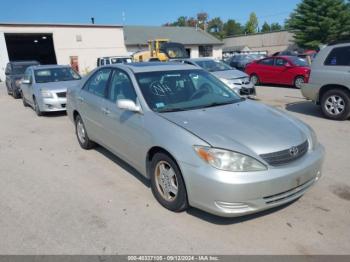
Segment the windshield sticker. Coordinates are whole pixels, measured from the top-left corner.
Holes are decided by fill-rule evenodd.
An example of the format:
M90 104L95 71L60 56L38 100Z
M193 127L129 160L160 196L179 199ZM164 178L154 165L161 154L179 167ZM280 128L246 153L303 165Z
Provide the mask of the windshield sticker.
M168 94L172 94L173 92L172 90L167 84L159 82L160 81L155 81L150 85L150 89L153 94L157 96L166 96Z
M161 108L165 106L164 103L160 102L158 103L156 103L156 107L159 108Z

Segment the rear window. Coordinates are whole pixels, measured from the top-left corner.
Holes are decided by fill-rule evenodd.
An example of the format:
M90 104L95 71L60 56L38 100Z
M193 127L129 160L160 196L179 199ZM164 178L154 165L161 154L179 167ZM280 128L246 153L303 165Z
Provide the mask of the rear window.
M342 47L334 48L330 53L326 59L324 64L330 66L350 66L350 46L345 46L347 47Z
M24 74L25 70L30 66L35 64L12 64L12 74Z
M259 62L260 64L272 66L274 63L274 62L273 58L267 58L269 59L264 59Z

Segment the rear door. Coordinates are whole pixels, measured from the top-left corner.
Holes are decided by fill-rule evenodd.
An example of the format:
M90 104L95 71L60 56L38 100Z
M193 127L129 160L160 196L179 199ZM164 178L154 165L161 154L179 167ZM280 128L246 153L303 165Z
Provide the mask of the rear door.
M83 120L88 134L91 139L99 143L105 143L104 137L106 136L105 131L103 127L103 119L105 112L105 106L107 93L107 89L108 83L112 69L110 68L102 68L94 73L79 92L77 96L78 109L81 116Z
M275 58L274 69L272 75L274 82L272 83L289 85L293 84L293 77L294 75L290 69L292 68L287 66L290 63L287 59L279 57L277 58Z
M332 74L327 74L328 79L327 80L327 81L331 81L334 83L340 84L345 86L350 87L350 45L343 45L345 46L335 47L332 51L331 50L324 63L325 69L325 70L332 71Z

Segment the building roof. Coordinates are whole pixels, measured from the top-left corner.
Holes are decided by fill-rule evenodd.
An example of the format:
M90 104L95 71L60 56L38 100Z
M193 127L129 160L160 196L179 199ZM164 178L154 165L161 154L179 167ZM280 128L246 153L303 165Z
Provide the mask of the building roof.
M8 22L10 23L4 23L0 22L0 26L19 27L77 27L96 28L121 28L124 26L118 25L96 24L89 24L69 23L20 23L12 22L14 23Z
M199 45L222 45L223 42L206 32L200 29L197 29L193 27L186 27L148 26L124 26L124 36L126 45L146 45L149 40L158 39L168 39L173 42L178 42L186 45L192 45L190 44Z

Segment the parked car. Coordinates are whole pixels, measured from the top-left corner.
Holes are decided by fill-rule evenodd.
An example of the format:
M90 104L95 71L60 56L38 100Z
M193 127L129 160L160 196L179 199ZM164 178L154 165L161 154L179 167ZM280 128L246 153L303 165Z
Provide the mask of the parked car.
M27 67L34 65L39 65L39 62L35 61L14 61L7 63L5 71L6 78L5 83L6 81L7 93L17 99L20 97L20 84L21 78L22 78Z
M26 69L23 79L22 79L20 88L24 106L31 106L35 111L38 116L40 116L45 112L49 112L66 111L66 96L67 88L77 84L77 83L81 78L78 73L68 66L54 65L46 65L44 66L31 66Z
M150 179L152 192L161 205L173 211L181 211L191 206L222 216L238 216L256 212L284 204L300 197L320 178L324 149L317 141L314 131L299 120L271 107L241 97L208 72L197 67L176 63L153 63L120 64L108 67L98 68L89 74L78 86L69 88L67 96L67 111L69 118L75 123L77 139L82 148L91 149L96 142L106 148L131 165L144 176Z
M253 54L239 54L241 55L236 55L230 58L225 62L230 65L230 66L242 71L245 71L246 66L253 61L262 59L266 57L265 55Z
M97 65L98 67L106 65L122 63L130 63L132 62L132 58L128 56L112 56L110 57L101 57L97 59Z
M176 60L187 64L194 65L204 69L211 73L227 85L232 89L239 94L243 96L255 96L256 94L255 86L250 82L249 76L245 73L235 69L224 63L210 58L196 58L192 59L188 59Z
M345 42L339 44L335 43L328 46L323 49L318 53L313 62L311 68L311 73L309 82L303 85L301 90L304 97L313 101L320 106L324 115L328 118L336 120L344 120L350 118L350 42Z
M257 85L261 83L262 84L279 84L293 86L296 88L301 88L302 84L309 81L310 69L306 60L303 59L296 56L274 56L253 62L247 65L245 72L249 75L252 82Z

